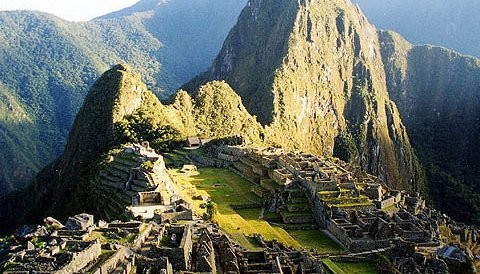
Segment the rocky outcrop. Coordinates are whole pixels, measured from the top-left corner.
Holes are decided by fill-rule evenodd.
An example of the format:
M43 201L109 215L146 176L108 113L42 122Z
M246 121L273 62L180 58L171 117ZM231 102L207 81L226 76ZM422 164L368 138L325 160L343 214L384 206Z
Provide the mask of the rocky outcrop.
M242 98L248 111L257 116L266 127L266 139L272 144L280 145L291 150L302 150L324 155L335 155L361 166L367 171L377 174L392 187L419 191L422 187L422 170L412 149L406 131L394 102L389 99L377 32L357 7L344 0L330 1L309 0L303 1L269 1L251 0L243 11L236 25L229 34L223 48L209 71L190 84L213 79L224 79Z

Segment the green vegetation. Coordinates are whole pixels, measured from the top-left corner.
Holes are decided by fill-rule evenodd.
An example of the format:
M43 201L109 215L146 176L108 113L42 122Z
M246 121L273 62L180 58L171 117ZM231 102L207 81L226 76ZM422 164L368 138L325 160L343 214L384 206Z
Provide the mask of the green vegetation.
M376 265L374 262L362 262L358 263L348 262L336 262L335 264L346 273L353 274L374 274L378 273Z
M174 179L179 185L183 189L183 193L191 200L197 212L204 212L200 207L201 201L191 199L192 197L200 195L208 195L217 205L218 212L214 219L222 229L230 235L243 246L249 249L257 249L258 247L253 240L245 235L252 235L258 233L269 240L275 239L287 245L297 248L301 248L301 245L284 230L279 227L273 226L264 220L260 219L261 208L233 210L232 205L247 205L256 204L260 205L262 199L257 196L250 191L252 184L231 171L223 169L207 168L201 168L197 175L184 174L178 171L173 171L172 174Z
M194 111L196 122L200 136L211 138L223 138L232 136L241 135L245 137L249 140L259 142L261 134L263 130L261 126L257 123L255 118L250 115L243 105L241 99L227 83L218 81L213 81L201 86L194 99L195 110Z
M215 202L211 201L208 201L205 203L200 204L200 208L205 210L204 214L202 215L203 219L207 220L208 221L213 221L215 217L217 214L217 205Z
M331 254L342 253L345 251L341 247L321 230L288 230L288 233L298 241L301 245L307 249L315 249L317 254Z
M121 121L116 124L117 129L116 133L120 143L131 142L136 143L140 143L143 141L148 141L151 147L159 151L165 151L169 149L177 138L178 132L169 125L163 125L154 119L159 116L157 116L150 112L146 114L142 109L130 115L128 115Z
M141 164L141 168L143 168L143 169L148 171L152 170L154 166L152 162L150 161L146 161Z
M379 45L371 42L375 34L374 29L351 3L342 1L318 2L293 1L281 0L272 5L269 1L246 7L236 26L232 29L210 71L201 75L186 86L193 93L200 84L217 79L225 79L240 96L246 107L265 126L264 138L269 145L282 147L288 150L299 150L321 155L331 155L333 150L335 154L371 172L381 172L380 176L392 187L402 189L421 190L424 185L422 169L410 144L408 136L394 104L390 102L380 54L372 55L373 51L380 51ZM333 53L327 45L337 45ZM341 58L335 52L343 52Z
M38 237L34 236L30 241L36 248L40 248L44 247L47 243L45 241Z
M347 274L335 263L332 260L328 258L327 259L323 259L322 262L327 268L331 273L336 274Z
M371 262L352 263L348 262L334 262L330 259L322 259L323 264L327 267L330 272L334 274L374 274L378 273L375 263Z
M43 167L50 163L62 153L69 131L88 89L99 76L113 64L121 62L129 63L143 76L143 80L155 93L163 98L170 96L180 85L207 68L213 60L246 0L201 0L197 1L177 1L145 7L144 1L127 10L88 22L69 22L48 14L28 11L0 11L0 54L1 58L0 85L0 144L2 151L0 158L0 196L15 189L21 189Z
M178 150L173 150L175 151L168 152L163 154L165 162L168 167L181 167L185 164L189 163L190 161Z

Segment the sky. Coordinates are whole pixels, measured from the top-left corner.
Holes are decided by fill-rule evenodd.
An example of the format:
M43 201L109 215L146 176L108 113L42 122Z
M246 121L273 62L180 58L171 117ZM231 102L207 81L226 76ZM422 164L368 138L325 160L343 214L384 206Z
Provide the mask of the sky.
M50 13L67 20L72 21L87 21L96 17L130 6L139 1L140 0L0 0L0 10L36 10Z

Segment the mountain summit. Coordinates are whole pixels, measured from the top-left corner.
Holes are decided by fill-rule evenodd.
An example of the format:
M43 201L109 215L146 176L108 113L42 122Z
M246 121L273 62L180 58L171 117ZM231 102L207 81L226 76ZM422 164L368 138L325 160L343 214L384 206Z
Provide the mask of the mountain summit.
M221 51L209 71L193 81L190 85L215 79L225 80L242 98L248 110L267 126L267 134L269 141L290 149L304 150L323 155L335 155L361 166L368 171L379 175L392 187L419 191L422 187L422 173L395 104L389 98L377 32L357 7L345 0L323 1L319 0L291 1L287 0L273 1L251 0L241 14L239 20L228 36Z

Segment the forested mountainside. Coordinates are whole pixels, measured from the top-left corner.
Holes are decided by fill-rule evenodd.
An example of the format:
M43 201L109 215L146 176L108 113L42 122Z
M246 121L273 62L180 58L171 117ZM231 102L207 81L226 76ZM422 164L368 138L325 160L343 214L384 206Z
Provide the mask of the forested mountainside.
M387 90L378 37L375 29L355 6L345 1L253 1L243 10L237 23L228 36L223 48L209 71L190 82L185 88L190 88L213 79L225 80L241 97L247 109L266 126L268 142L293 150L302 150L325 155L334 155L364 167L367 171L377 174L393 187L412 190L421 190L423 186L423 172L411 147L408 136L394 102L390 100Z
M451 1L439 0L424 0L420 1L410 0L352 0L353 3L357 3L368 18L371 23L375 24L378 29L393 30L401 34L413 44L431 44L450 48L464 54L480 57L480 21L477 16L480 14L480 3L475 0L455 0Z
M389 92L392 100L396 102L414 147L426 169L430 196L441 210L459 219L480 222L480 192L478 188L480 184L480 115L480 59L463 55L444 48L428 46L413 46L399 35L393 32L381 31L380 36Z
M32 221L49 214L62 218L79 211L93 212L100 202L93 194L97 186L90 180L108 160L110 151L126 143L148 141L157 149L161 149L173 142L183 142L187 137L199 135L208 138L218 139L235 136L241 136L250 143L260 143L264 129L247 111L243 106L240 98L226 83L215 81L202 86L193 98L184 91L179 91L171 104L163 105L142 81L140 75L134 72L129 65L116 65L101 76L90 90L75 120L63 155L56 161L42 170L29 187L24 191L15 192L0 202L1 228L8 229L25 220Z
M133 72L129 66L116 66L101 77L93 87L76 120L63 156L40 173L25 195L16 193L2 203L2 217L11 214L16 205L34 206L35 211L23 212L27 218L49 213L66 216L81 208L90 209L90 172L98 168L109 149L124 142L137 142L146 139L159 146L197 135L208 138L222 138L241 134L250 142L310 152L320 155L334 155L382 178L390 187L428 193L433 202L457 219L478 222L478 181L479 91L478 59L461 55L443 48L428 46L413 46L395 33L379 31L370 24L359 8L344 0L250 0L226 39L220 52L209 69L184 86L188 93L182 90L170 99L170 104L164 105L148 90L153 83L162 83L133 62L133 70L141 73L143 78ZM10 91L5 83L0 89L0 96L6 100L0 107L8 112L2 118L24 135L14 135L5 127L0 128L3 135L10 134L11 144L30 143L30 135L43 141L49 135L37 126L38 116L31 110L35 104L24 101L23 97ZM159 6L159 1L142 1L137 13L129 9L98 19L96 26L107 20L136 22L140 27ZM160 53L165 46L148 30L143 38L158 42L144 47L158 46ZM13 166L15 157L5 157L6 162ZM35 146L26 147L36 154ZM59 141L55 146L61 151L62 145ZM52 18L67 25L74 24ZM95 75L97 68L92 68L91 75ZM160 59L158 66L165 69ZM83 98L80 90L77 97ZM11 150L18 153L26 150Z
M99 75L113 64L126 61L141 73L145 82L157 95L166 98L181 84L208 67L220 48L224 39L246 1L221 0L177 1L144 0L129 8L88 22L73 23L44 13L22 11L0 12L0 108L0 145L2 152L0 156L0 196L13 189L21 187L44 166L55 159L62 151L74 118L82 103L88 89Z

